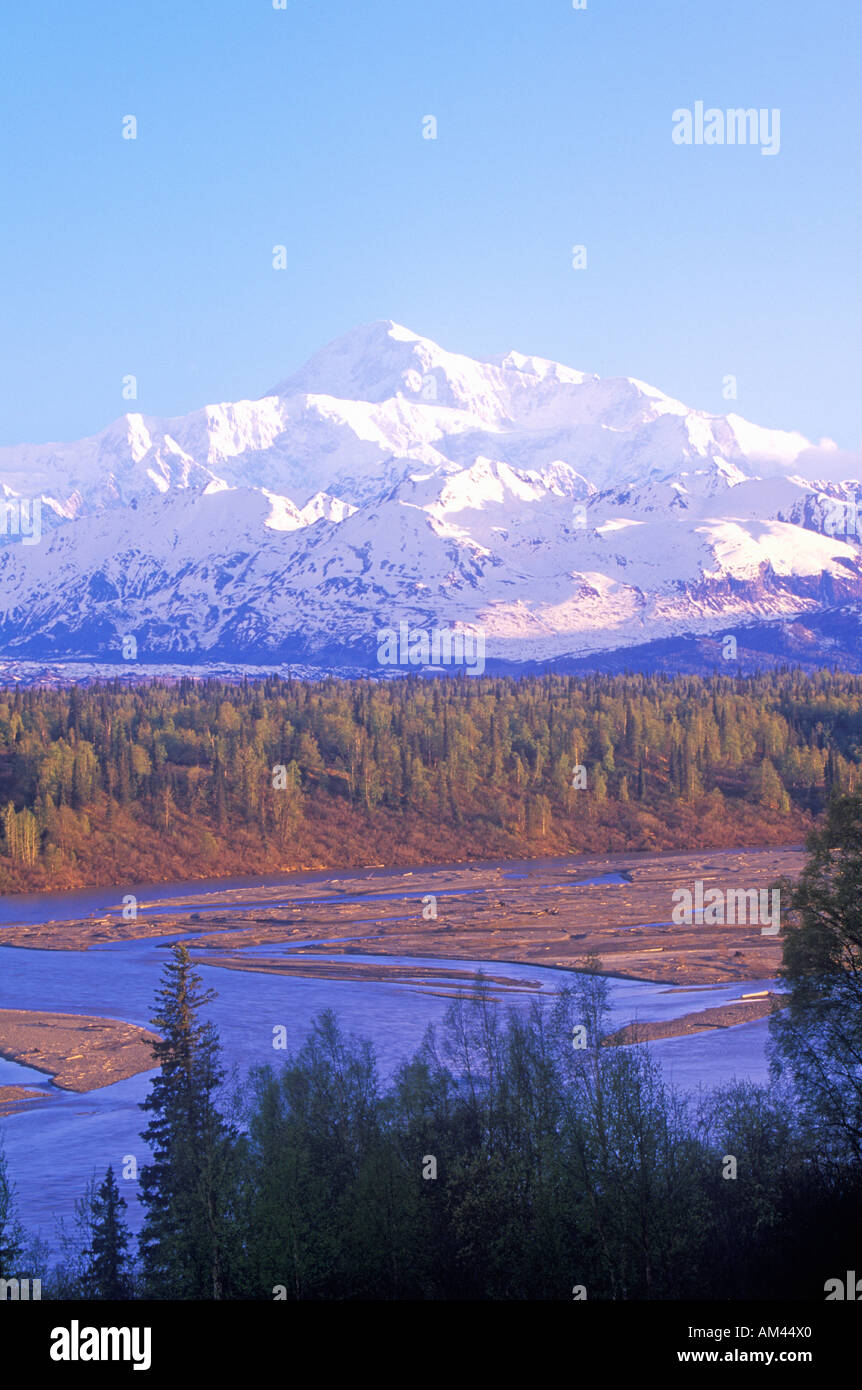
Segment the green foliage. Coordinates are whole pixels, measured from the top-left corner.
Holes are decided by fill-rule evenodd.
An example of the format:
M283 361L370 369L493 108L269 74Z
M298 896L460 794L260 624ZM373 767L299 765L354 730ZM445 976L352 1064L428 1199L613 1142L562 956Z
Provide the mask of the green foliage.
M153 1046L154 1060L161 1068L142 1107L152 1115L142 1136L153 1152L152 1162L142 1168L140 1183L146 1215L139 1247L145 1286L150 1296L176 1298L227 1297L233 1275L231 1264L234 1219L232 1178L237 1138L218 1110L217 1094L223 1075L219 1061L219 1042L213 1025L202 1020L199 1012L215 998L213 991L204 991L184 946L176 945L165 969L153 1023L162 1036Z
M853 1156L856 1162L862 1161L862 893L862 795L847 795L832 802L823 825L808 838L809 858L798 881L782 887L782 904L785 923L782 972L790 987L790 1005L770 1023L775 1073L789 1071L826 1149Z
M170 969L159 1023L166 1029L161 1078L151 1099L154 1164L144 1174L146 1222L139 1242L145 1277L137 1289L144 1297L321 1300L568 1300L580 1285L591 1299L821 1298L825 1279L853 1265L862 1182L859 1165L823 1152L819 1128L796 1112L792 1091L740 1083L686 1102L669 1090L648 1048L608 1046L608 984L593 971L578 977L553 1001L504 1013L480 975L471 996L455 998L439 1033L430 1028L418 1052L383 1086L368 1042L344 1035L332 1013L320 1015L303 1045L279 1068L258 1068L243 1093L246 1135L237 1140L214 1109L206 1078L215 1076L207 1028L195 1019L205 1000L179 957ZM114 1296L124 1283L125 1250L116 1186L111 1174L79 1204L83 1257L50 1276L49 1297Z
M20 1261L23 1253L25 1235L16 1214L13 1184L9 1176L4 1150L0 1146L0 1278L17 1278L22 1276L23 1272L20 1267Z
M334 844L368 850L369 829L425 827L431 846L438 826L466 841L516 849L537 843L567 849L607 846L607 829L619 844L684 843L708 815L714 834L744 818L751 831L790 816L798 834L836 791L853 789L862 752L862 678L850 674L782 672L742 679L655 676L419 679L314 683L274 679L233 686L217 680L68 690L15 690L0 701L0 800L3 810L0 867L7 885L64 868L80 880L92 858L110 859L113 835L126 835L117 861L127 867L129 843L173 846L183 864L210 871L214 841L223 851L243 835L261 845L260 862L283 862L299 842L332 859ZM587 770L587 790L572 790L572 770L580 762ZM273 769L287 769L276 791Z
M109 1165L103 1180L91 1197L91 1242L87 1253L88 1263L85 1276L86 1297L108 1300L122 1299L130 1296L132 1289L129 1252L130 1234L122 1216L127 1204L119 1192L112 1166Z

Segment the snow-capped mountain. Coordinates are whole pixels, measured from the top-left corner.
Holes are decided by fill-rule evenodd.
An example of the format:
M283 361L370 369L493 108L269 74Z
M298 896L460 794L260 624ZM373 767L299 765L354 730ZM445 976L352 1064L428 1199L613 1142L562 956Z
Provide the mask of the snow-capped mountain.
M212 405L171 420L130 413L88 440L0 450L0 657L122 659L123 637L135 636L140 660L318 661L373 666L377 631L406 620L413 628L472 627L486 633L487 664L593 657L616 650L811 618L840 609L853 613L862 595L862 563L857 516L862 484L840 475L854 467L828 440L815 445L797 433L763 429L740 418L697 412L637 379L606 379L518 352L482 361L452 353L388 320L350 331L258 400Z

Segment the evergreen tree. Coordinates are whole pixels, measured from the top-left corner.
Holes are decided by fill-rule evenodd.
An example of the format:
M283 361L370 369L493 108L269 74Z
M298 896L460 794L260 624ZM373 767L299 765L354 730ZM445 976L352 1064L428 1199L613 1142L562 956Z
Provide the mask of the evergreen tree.
M782 883L782 916L786 918L783 943L783 975L790 985L790 1005L771 1020L772 1062L775 1074L789 1070L805 1108L821 1129L824 1142L862 1162L862 794L844 796L831 803L823 826L808 837L809 858L797 883Z
M126 1202L119 1192L112 1166L109 1166L103 1180L91 1200L92 1244L86 1253L85 1286L88 1297L109 1300L129 1298L132 1288L128 1250L130 1234L123 1218Z
M200 1019L201 1010L215 998L214 991L204 990L184 945L176 945L166 966L153 1025L164 1036L153 1044L154 1059L161 1069L142 1108L153 1116L142 1136L153 1152L153 1161L141 1170L141 1199L147 1211L139 1245L145 1285L150 1296L178 1298L227 1297L234 1235L236 1135L217 1109L216 1098L223 1075L219 1059L219 1042L213 1025Z
M4 1150L0 1146L0 1278L8 1279L21 1277L20 1263L23 1252L24 1233L16 1215L13 1185L9 1176Z

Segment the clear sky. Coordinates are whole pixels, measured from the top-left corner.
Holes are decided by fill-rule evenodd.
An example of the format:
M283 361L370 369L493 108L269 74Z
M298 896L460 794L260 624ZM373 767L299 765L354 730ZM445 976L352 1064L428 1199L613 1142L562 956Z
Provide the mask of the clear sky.
M260 396L324 343L360 322L390 317L456 351L482 356L515 348L605 375L635 375L703 410L727 411L857 448L862 437L860 319L862 8L846 0L591 0L583 12L562 0L293 0L279 11L267 0L5 0L0 28L0 276L0 444L72 439L97 431L128 409L171 416L212 401ZM672 112L700 100L708 107L780 108L780 149L673 144ZM126 374L138 377L137 403L121 397ZM572 245L587 246L587 269L572 269ZM121 138L125 115L137 117L138 139ZM287 247L287 269L273 270L272 247ZM723 379L737 377L737 401L722 399ZM437 140L421 138L426 115L437 117Z

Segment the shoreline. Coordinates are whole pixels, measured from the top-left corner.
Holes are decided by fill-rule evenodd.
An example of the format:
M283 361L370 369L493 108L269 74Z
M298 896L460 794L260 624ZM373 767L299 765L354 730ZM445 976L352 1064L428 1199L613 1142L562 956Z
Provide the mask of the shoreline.
M154 1068L151 1045L159 1035L136 1025L120 1020L90 1015L78 1015L47 1011L0 1008L0 1056L44 1074L59 1092L85 1094ZM59 1099L47 1093L40 1093L40 1098Z
M629 1046L737 1027L743 1027L768 1017L786 1006L786 1000L773 991L764 991L765 997L738 1000L681 1015L674 1019L660 1020L634 1020L603 1037L602 1046Z
M774 843L765 842L686 848L673 847L658 849L633 847L606 851L574 850L570 853L535 854L501 852L484 857L467 856L417 862L408 857L402 862L377 862L361 865L328 865L312 864L285 869L265 869L249 874L228 873L223 875L203 873L187 879L178 879L168 876L128 884L96 879L58 890L38 887L3 889L2 897L12 902L115 890L118 896L135 890L138 895L150 891L157 894L168 887L178 890L161 901L191 897L199 886L207 884L258 884L264 887L289 886L293 883L353 880L375 873L389 875L419 875L444 871L489 870L497 866L584 865L584 872L611 859L659 860L689 855L756 854L792 852L805 855L805 841ZM0 921L0 933L7 929ZM215 892L231 892L226 887Z
M0 1086L0 1119L8 1117L35 1108L34 1102L54 1099L47 1092L34 1090L31 1087L13 1084Z

